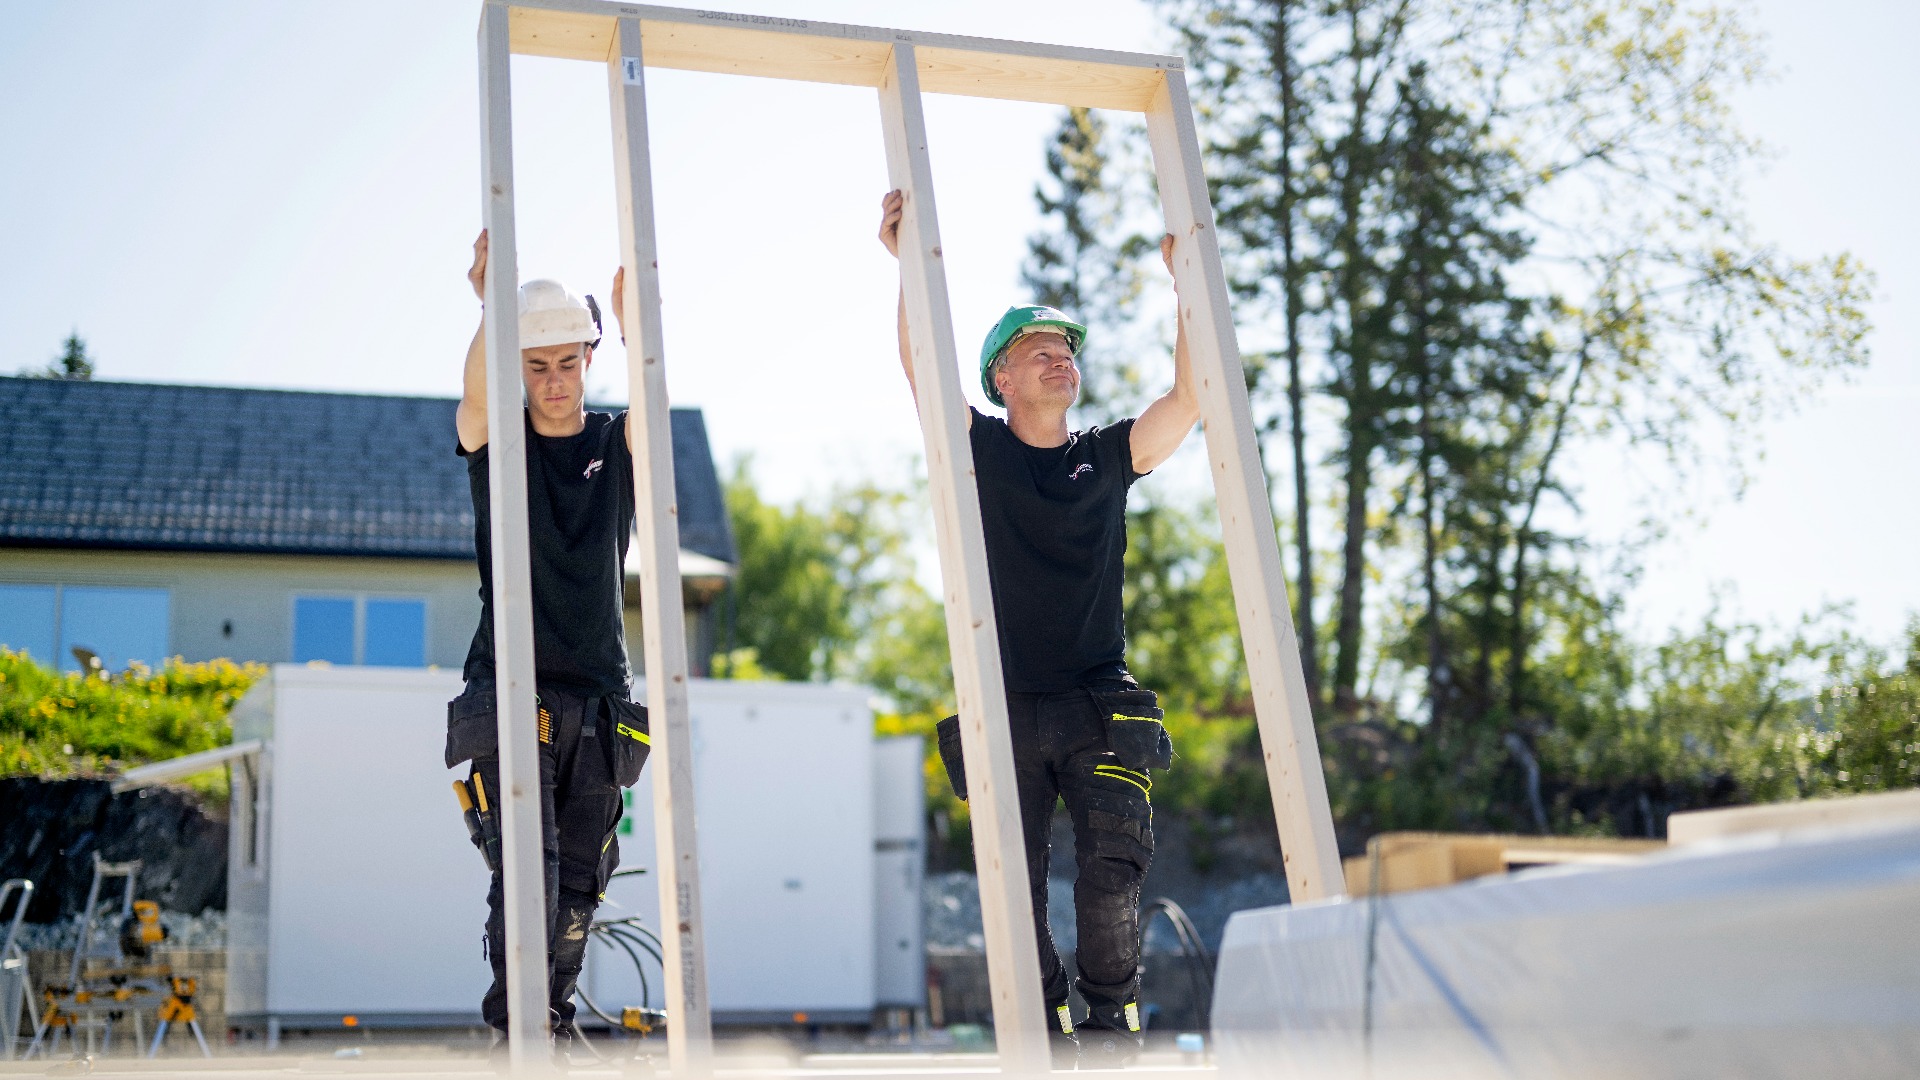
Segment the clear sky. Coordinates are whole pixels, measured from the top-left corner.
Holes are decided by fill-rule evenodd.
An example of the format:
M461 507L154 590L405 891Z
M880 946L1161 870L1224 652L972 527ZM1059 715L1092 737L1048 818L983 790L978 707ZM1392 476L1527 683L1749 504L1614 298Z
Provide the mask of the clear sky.
M0 372L44 363L78 327L107 378L452 396L479 307L463 278L479 216L474 4L471 0L273 4L186 0L159 6L75 0L12 5L0 59ZM1733 611L1782 622L1827 600L1854 602L1861 631L1889 642L1920 603L1914 414L1920 410L1920 244L1910 188L1920 169L1909 112L1920 78L1904 44L1920 38L1920 8L1894 1L1765 2L1753 12L1783 76L1743 100L1743 120L1780 155L1749 193L1761 231L1801 254L1852 250L1879 274L1873 369L1763 432L1768 455L1744 501L1712 500L1649 556L1634 608L1646 633L1695 617L1718 594ZM649 74L670 387L676 403L703 406L722 465L745 453L774 498L821 492L840 479L905 477L921 445L892 340L894 266L873 237L885 178L873 91L660 71ZM592 65L520 57L513 66L521 276L553 276L603 296L617 255L605 73ZM929 97L928 117L949 279L962 357L1015 294L1052 107ZM948 4L836 0L740 0L739 11L1153 52L1170 46L1136 0L978 0ZM1585 495L1595 523L1627 519L1631 493L1598 463ZM610 337L590 381L599 399L624 397L624 354ZM1197 472L1187 460L1160 483L1179 485Z

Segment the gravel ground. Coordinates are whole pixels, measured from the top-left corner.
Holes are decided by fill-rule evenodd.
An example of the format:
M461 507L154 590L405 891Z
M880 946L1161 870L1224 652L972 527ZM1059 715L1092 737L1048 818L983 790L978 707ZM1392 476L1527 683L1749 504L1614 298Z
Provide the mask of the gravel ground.
M160 917L162 925L169 931L166 946L180 948L223 948L226 943L226 914L222 911L208 909L196 917L163 910ZM23 923L20 928L18 943L23 949L72 949L79 941L81 919L77 913L68 919L48 924Z
M924 886L925 921L928 947L980 951L984 949L977 884L974 875L963 871L929 875ZM1228 881L1180 890L1171 897L1189 914L1209 950L1217 950L1227 918L1235 911L1285 903L1288 895L1284 879L1276 874L1258 873ZM1072 906L1072 879L1058 876L1050 878L1048 915L1057 947L1064 952L1074 950L1076 938ZM1146 941L1149 951L1173 951L1178 944L1165 919L1155 918ZM1161 895L1153 890L1149 880L1148 900Z
M976 879L970 872L928 874L923 893L927 943L930 948L983 951L984 944ZM1189 887L1170 891L1196 925L1209 949L1217 949L1225 921L1233 911L1287 902L1285 879L1273 874L1258 873L1216 884L1181 883ZM226 913L210 909L196 916L164 911L160 918L169 931L168 946L187 948L220 948L226 944ZM1077 939L1072 903L1072 877L1050 877L1048 916L1057 947L1064 952L1074 951ZM80 935L78 915L54 924L22 924L18 943L25 949L72 948ZM1174 950L1177 942L1165 919L1156 918L1149 928L1148 951ZM1161 895L1150 878L1145 896L1149 900Z

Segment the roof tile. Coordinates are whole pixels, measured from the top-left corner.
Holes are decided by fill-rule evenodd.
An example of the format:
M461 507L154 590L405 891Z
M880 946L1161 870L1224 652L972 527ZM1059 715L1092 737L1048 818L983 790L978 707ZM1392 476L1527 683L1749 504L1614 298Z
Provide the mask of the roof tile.
M235 388L0 377L0 546L72 546L378 556L473 558L473 519L464 462L453 453L455 400ZM733 563L733 541L702 415L698 409L672 409L671 426L681 547Z

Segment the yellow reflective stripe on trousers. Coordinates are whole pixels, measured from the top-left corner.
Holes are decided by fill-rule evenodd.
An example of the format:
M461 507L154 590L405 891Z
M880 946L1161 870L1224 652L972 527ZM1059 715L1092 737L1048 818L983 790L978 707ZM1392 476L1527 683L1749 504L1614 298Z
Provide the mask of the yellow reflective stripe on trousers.
M1132 775L1127 775L1128 771L1116 766L1095 766L1095 772L1100 775L1108 776L1128 783L1140 789L1144 796L1150 797L1150 781L1144 784Z
M644 745L650 746L650 738L648 734L637 730L623 723L618 723L616 729L618 733L636 740Z
M1063 1034L1072 1035L1074 1030L1071 1020L1071 1013L1068 1005L1063 1004L1056 1008L1056 1014L1059 1025Z

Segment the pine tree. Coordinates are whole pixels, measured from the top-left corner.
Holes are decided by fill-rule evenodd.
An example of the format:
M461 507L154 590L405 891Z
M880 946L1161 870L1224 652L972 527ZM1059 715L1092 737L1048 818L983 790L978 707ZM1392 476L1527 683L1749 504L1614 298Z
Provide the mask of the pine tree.
M83 381L90 380L95 372L95 364L76 328L64 341L62 352L43 370L24 372L24 377Z
M1129 327L1142 291L1141 260L1157 250L1156 241L1131 228L1135 199L1128 172L1114 158L1125 153L1126 132L1115 134L1100 115L1084 108L1069 108L1048 144L1046 156L1047 181L1035 187L1035 199L1047 225L1028 239L1028 257L1020 276L1033 301L1059 308L1089 327L1088 342L1081 358L1082 404L1125 408L1136 404L1141 391L1137 357L1131 356Z

